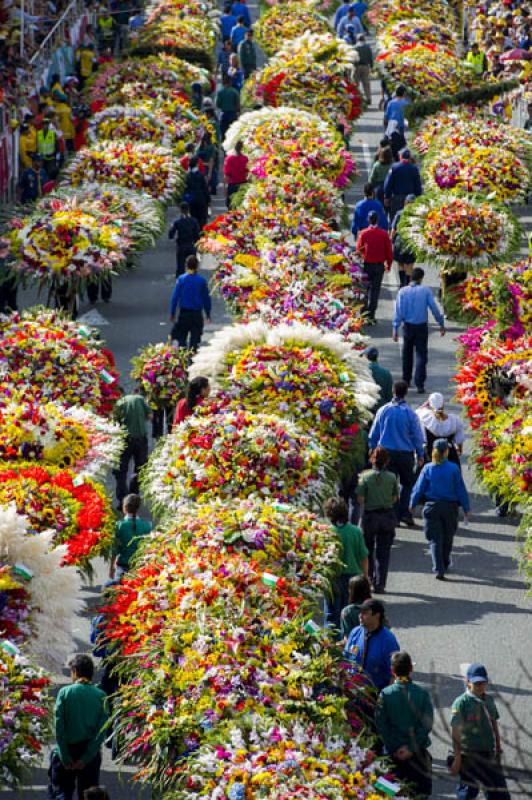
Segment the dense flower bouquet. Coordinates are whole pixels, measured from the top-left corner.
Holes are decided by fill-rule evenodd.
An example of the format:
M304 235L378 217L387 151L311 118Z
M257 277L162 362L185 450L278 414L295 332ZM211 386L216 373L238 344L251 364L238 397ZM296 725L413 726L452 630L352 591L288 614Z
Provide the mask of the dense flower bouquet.
M77 291L89 281L116 273L124 266L131 243L128 223L94 207L88 211L74 201L68 202L56 200L36 210L30 217L24 219L12 218L9 237L14 260L14 269L21 279L35 281L40 286L64 284Z
M170 120L144 109L120 105L116 105L107 107L92 117L88 131L88 137L93 147L99 140L125 140L141 142L151 142L156 145L170 148L178 153L184 152L185 143L180 128Z
M15 401L10 401L4 406L0 405L0 460L7 462L35 461L62 468L70 468L79 475L100 480L112 468L117 466L122 448L124 435L119 425L95 414L90 410L77 406L66 409L54 403L29 402L22 397L17 397Z
M508 502L512 507L523 506L530 502L532 487L532 409L529 402L525 401L500 411L494 420L480 430L477 442L480 450L475 459L478 476L493 496L497 496L500 502Z
M337 335L302 325L284 325L272 328L259 321L246 325L235 325L218 331L207 347L197 354L191 366L191 376L198 374L206 375L234 401L253 413L281 413L291 417L310 434L319 437L325 442L329 439L339 444L342 432L352 428L353 424L370 418L370 411L378 398L378 390L371 379L367 366L353 350Z
M418 43L403 46L397 50L393 49L380 53L377 57L377 61L387 74L394 82L406 85L417 94L424 96L433 95L451 94L473 88L479 84L479 78L471 67L456 56L452 51L441 46L430 44Z
M306 33L315 34L325 34L330 32L329 26L326 19L311 9L294 2L288 2L273 7L261 15L260 19L255 23L254 28L258 42L267 55L271 56L282 48L285 42L295 39Z
M522 159L528 159L531 147L530 140L526 133L496 118L487 116L473 107L458 110L442 111L423 120L417 131L412 145L422 154L426 154L432 147L437 152L442 145L450 148L466 146L486 146L497 147L510 152Z
M485 194L499 202L510 203L520 203L526 198L529 185L529 171L527 165L512 152L493 145L481 145L474 140L468 145L457 146L453 137L449 136L444 146L439 138L439 146L433 149L424 164L424 174L425 182L429 189L438 189L461 193Z
M190 355L188 351L166 343L145 346L132 361L133 368L130 376L141 385L143 394L150 405L160 408L174 407L184 394L187 382L187 376L188 364Z
M342 196L339 191L334 189L329 181L311 173L303 174L289 174L283 175L274 174L245 186L241 191L241 197L235 203L246 212L262 206L280 203L286 205L300 208L315 216L321 217L326 220L336 220L340 218L344 207Z
M110 353L104 350L87 328L79 325L57 312L46 309L35 308L0 320L0 397L10 400L15 394L22 394L29 398L43 401L56 400L65 406L84 405L101 414L108 414L119 396L118 385L118 374Z
M428 193L406 207L400 220L399 232L403 241L416 252L419 259L433 263L446 271L457 269L473 269L509 259L519 246L521 233L519 223L504 207L470 197L458 197L444 193Z
M349 737L344 730L323 729L295 716L289 723L274 724L253 715L245 728L235 725L229 726L224 746L207 744L193 755L190 767L178 769L178 784L171 796L177 800L194 800L200 798L239 800L259 800L266 797L276 800L335 800L340 797L346 800L361 798L368 800L381 800L388 792L383 792L378 776L386 773L388 765L374 757L373 752L362 749L354 740L348 745Z
M296 427L290 420L275 416L254 415L240 410L211 417L191 418L160 443L143 472L142 482L144 494L159 512L170 513L186 501L209 502L216 498L230 499L236 496L298 502L314 509L331 487L329 469L330 456L324 449Z
M378 49L382 51L399 51L403 47L413 44L422 43L439 45L451 50L455 49L458 38L452 29L439 25L435 25L433 20L427 19L420 16L402 19L380 30L377 39Z
M0 597L0 639L6 639L47 669L61 670L73 646L73 630L75 614L80 610L79 592L82 587L77 567L61 565L67 553L67 546L61 545L52 550L53 531L37 533L28 531L28 520L17 513L14 506L0 506Z
M217 36L217 30L213 21L207 16L179 14L173 13L164 14L147 22L140 30L139 34L132 35L132 53L158 53L162 51L166 51L180 58L200 63L206 67L211 68Z
M404 0L400 3L395 0L377 0L371 7L368 13L369 21L379 29L401 20L422 19L440 25L444 24L447 28L454 29L456 20L451 4L444 0Z
M44 671L33 666L22 656L9 654L0 647L0 716L2 720L2 727L0 731L0 787L15 788L20 784L27 769L42 764L43 746L51 736L51 709L52 701L50 691L51 681Z
M69 565L73 564L90 572L90 559L96 556L108 554L112 543L114 520L110 502L102 486L88 478L81 477L68 470L34 465L28 462L14 465L0 464L0 504L14 503L18 513L28 516L30 531L42 531L52 528L54 532L54 544L65 544L67 550L62 563Z
M161 147L154 147L149 143L107 142L101 142L94 148L85 148L79 151L65 171L66 180L72 185L77 187L85 181L109 182L148 193L157 200L169 202L179 194L183 187L184 176L183 171L173 157L171 150Z
M355 49L342 40L335 39L331 34L319 34L306 33L297 39L289 41L263 69L253 74L244 87L244 100L250 105L262 102L270 106L293 106L305 108L315 112L335 123L341 122L349 129L349 122L357 118L362 111L362 99L353 78L353 68L358 57Z

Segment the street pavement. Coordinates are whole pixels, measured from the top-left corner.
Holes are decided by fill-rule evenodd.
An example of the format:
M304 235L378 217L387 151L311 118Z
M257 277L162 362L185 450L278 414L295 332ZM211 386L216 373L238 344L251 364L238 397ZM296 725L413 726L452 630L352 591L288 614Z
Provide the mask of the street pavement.
M391 559L391 572L385 597L387 615L402 648L410 652L415 662L415 677L431 690L437 709L433 746L435 783L433 799L454 798L454 779L450 779L443 764L451 742L448 726L450 703L464 690L460 664L477 661L485 662L499 700L505 764L509 769L512 798L532 798L532 642L531 605L516 563L516 519L497 519L491 501L482 493L466 464L465 475L472 496L473 514L469 528L461 527L455 542L452 571L446 583L434 580L419 518L415 529L399 528ZM175 260L174 245L164 234L156 247L143 255L137 268L115 281L111 303L80 308L86 319L97 323L123 374L123 385L128 386L129 361L143 345L164 340L169 336L168 304L174 281ZM429 373L426 390L443 392L452 411L461 411L452 402L454 388L456 337L462 328L449 322L443 339L434 324L429 346ZM374 104L358 123L351 143L359 166L359 179L347 197L350 213L355 201L360 198L372 155L382 134L382 112L376 111L379 85L374 81ZM400 378L400 346L391 340L391 317L399 280L394 270L386 276L375 327L368 329L373 343L380 349L380 362L390 369L395 378ZM112 800L143 800L151 796L148 790L143 792L132 782L132 770L117 771L106 749L101 783L109 789ZM106 578L105 564L97 563L95 585L84 587L85 612L79 618L76 634L76 651L89 652L88 636L90 616L97 604L101 584ZM46 800L46 777L44 764L20 793L0 792L1 799ZM211 325L207 325L204 341L230 320L222 300L215 295ZM214 264L210 256L202 258L202 272L210 278ZM426 264L426 283L437 290L437 276ZM223 211L223 197L214 198L213 215ZM523 208L519 214L526 225L530 225L529 211ZM414 394L409 399L414 408L425 399ZM26 306L35 301L29 292L22 299ZM66 672L57 678L58 684L66 682ZM168 222L172 220L176 209L169 209ZM465 449L466 462L470 447L469 437Z

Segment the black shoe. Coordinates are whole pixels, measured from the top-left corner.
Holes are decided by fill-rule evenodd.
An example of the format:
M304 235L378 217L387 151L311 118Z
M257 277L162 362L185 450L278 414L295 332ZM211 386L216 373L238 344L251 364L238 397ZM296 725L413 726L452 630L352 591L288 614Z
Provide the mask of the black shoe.
M380 586L374 586L373 589L373 593L376 594L382 594L386 593L386 591L384 587Z
M415 527L415 522L413 517L411 516L404 516L400 518L400 522L401 522L410 527Z
M437 573L435 576L437 580L444 581L447 579L443 573Z
M426 392L425 387L423 386L419 387L417 387L417 393L420 394L425 394Z

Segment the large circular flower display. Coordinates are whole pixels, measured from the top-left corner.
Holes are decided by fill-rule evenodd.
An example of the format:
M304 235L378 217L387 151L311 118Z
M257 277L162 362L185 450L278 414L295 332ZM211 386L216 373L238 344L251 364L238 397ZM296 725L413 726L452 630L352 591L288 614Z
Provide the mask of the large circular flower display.
M421 96L430 95L452 94L462 90L473 88L478 84L479 80L474 71L450 50L438 45L419 43L405 45L398 51L393 49L382 53L377 57L377 61L394 81L406 85L412 90Z
M410 17L398 21L382 29L379 33L377 39L379 50L401 51L403 47L422 42L430 44L440 45L453 50L456 46L457 35L449 28L439 25L435 25L434 21L421 17Z
M240 205L244 211L252 212L257 208L267 205L281 203L288 207L301 208L311 214L330 221L339 219L343 209L343 200L339 191L334 189L328 180L308 173L304 176L297 174L290 174L283 176L279 174L270 175L266 180L258 180L243 189Z
M312 9L295 2L287 2L273 7L266 11L254 25L255 32L258 41L262 48L268 55L272 55L280 50L287 41L293 40L306 33L325 34L329 32L329 27L326 19L318 14Z
M170 514L182 503L189 501L207 502L217 498L230 499L236 496L298 502L311 508L316 508L324 494L331 486L326 466L327 460L322 447L300 431L290 420L279 417L238 411L189 419L160 443L143 472L142 484L145 495L156 509Z
M426 194L405 208L399 226L399 231L406 244L415 250L420 260L430 262L447 271L457 268L476 268L509 259L519 246L520 238L520 227L517 221L505 208L486 201L467 197L458 197L445 193Z
M187 141L184 137L185 132L173 120L141 108L119 105L107 107L92 118L88 133L89 140L93 147L100 140L125 140L137 142L151 141L156 145L170 148L178 153L184 152ZM192 134L187 140L194 142L196 137Z

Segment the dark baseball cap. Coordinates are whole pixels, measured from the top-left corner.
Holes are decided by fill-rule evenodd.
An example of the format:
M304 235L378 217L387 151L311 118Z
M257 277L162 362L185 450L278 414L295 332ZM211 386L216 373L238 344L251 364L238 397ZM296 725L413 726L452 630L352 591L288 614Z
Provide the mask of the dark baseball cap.
M445 438L439 438L434 441L433 445L433 449L434 449L439 453L443 453L449 449L449 441Z
M485 666L480 663L472 663L468 668L466 674L467 681L473 683L488 682L488 674Z
M359 611L363 611L367 610L373 613L380 613L384 616L385 610L384 604L380 601L376 599L368 599L362 603L359 607Z
M369 346L362 351L362 355L365 355L368 360L375 360L377 359L379 355L379 351L377 347L373 346Z

